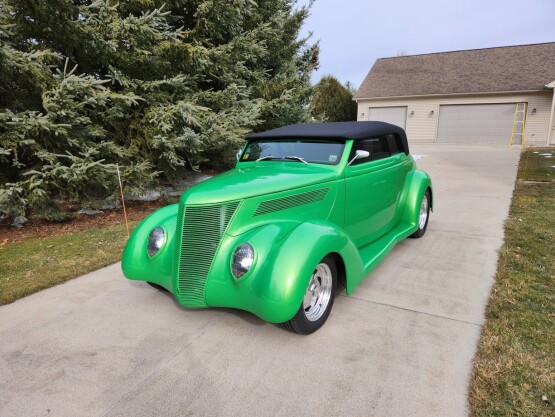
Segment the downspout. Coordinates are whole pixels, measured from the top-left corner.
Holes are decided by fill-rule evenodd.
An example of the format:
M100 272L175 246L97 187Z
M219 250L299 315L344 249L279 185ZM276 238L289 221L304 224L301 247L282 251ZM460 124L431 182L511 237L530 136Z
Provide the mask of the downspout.
M555 81L552 82L545 86L547 88L551 88L553 91L552 103L551 107L549 123L548 125L547 140L546 145L549 146L551 142L551 137L553 130L553 119L555 107Z
M358 99L354 97L353 96L352 100L355 101L355 102L357 106L356 117L355 121L358 121L359 119L359 109L358 104L359 106Z

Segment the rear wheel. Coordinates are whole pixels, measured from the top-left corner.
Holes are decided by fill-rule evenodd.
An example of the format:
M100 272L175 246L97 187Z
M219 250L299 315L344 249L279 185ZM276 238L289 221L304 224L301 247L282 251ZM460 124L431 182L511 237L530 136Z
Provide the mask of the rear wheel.
M300 334L310 334L322 327L329 315L333 305L337 284L337 270L335 261L332 255L327 255L315 268L312 275L299 309L294 317L284 324L285 328Z
M418 238L422 237L425 233L427 228L429 218L430 208L430 192L428 188L422 198L422 200L418 220L418 230L409 237L414 238Z

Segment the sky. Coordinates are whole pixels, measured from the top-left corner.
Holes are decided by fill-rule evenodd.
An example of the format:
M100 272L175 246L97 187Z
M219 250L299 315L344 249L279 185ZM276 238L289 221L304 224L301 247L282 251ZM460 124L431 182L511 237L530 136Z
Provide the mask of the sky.
M392 0L315 0L309 17L302 28L301 36L313 32L312 41L320 41L320 69L313 74L312 80L315 84L322 76L331 74L344 83L349 81L358 88L377 58L407 55L547 42L555 42L555 0L422 0L418 1ZM298 0L298 5L306 5L310 0Z

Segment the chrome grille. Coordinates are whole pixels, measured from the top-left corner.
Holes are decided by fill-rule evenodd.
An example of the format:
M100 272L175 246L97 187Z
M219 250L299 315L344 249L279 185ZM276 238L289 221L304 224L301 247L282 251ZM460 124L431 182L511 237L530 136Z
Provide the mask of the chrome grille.
M239 202L233 202L224 205L186 206L184 210L183 230L180 248L178 274L178 298L185 305L189 307L205 307L205 284L216 251L228 225L238 206Z
M174 277L177 273L178 267L180 259L181 248L181 244L183 236L182 229L183 231L183 223L184 205L180 203L179 205L177 217L177 231L175 240L174 259L173 267L174 269Z

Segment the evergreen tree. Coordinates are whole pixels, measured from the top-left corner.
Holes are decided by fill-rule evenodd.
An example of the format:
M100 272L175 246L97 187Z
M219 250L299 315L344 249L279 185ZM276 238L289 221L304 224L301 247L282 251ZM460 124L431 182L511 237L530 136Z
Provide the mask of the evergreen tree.
M166 3L156 0L132 0L119 2L106 0L0 0L0 216L9 216L24 222L27 208L33 207L49 213L56 213L55 199L72 199L86 204L96 197L115 191L115 163L121 164L127 189L138 192L154 180L169 179L183 175L184 169L196 169L205 165L220 168L229 166L245 135L249 132L306 120L311 93L310 76L318 61L318 45L309 45L307 39L298 39L299 30L308 14L308 7L297 8L291 0L170 0Z
M330 122L341 121L352 121L356 120L357 110L357 105L353 98L354 93L350 83L343 85L333 76L324 76L318 83L315 88L315 93L312 102L312 106L311 113L314 118L322 118Z

